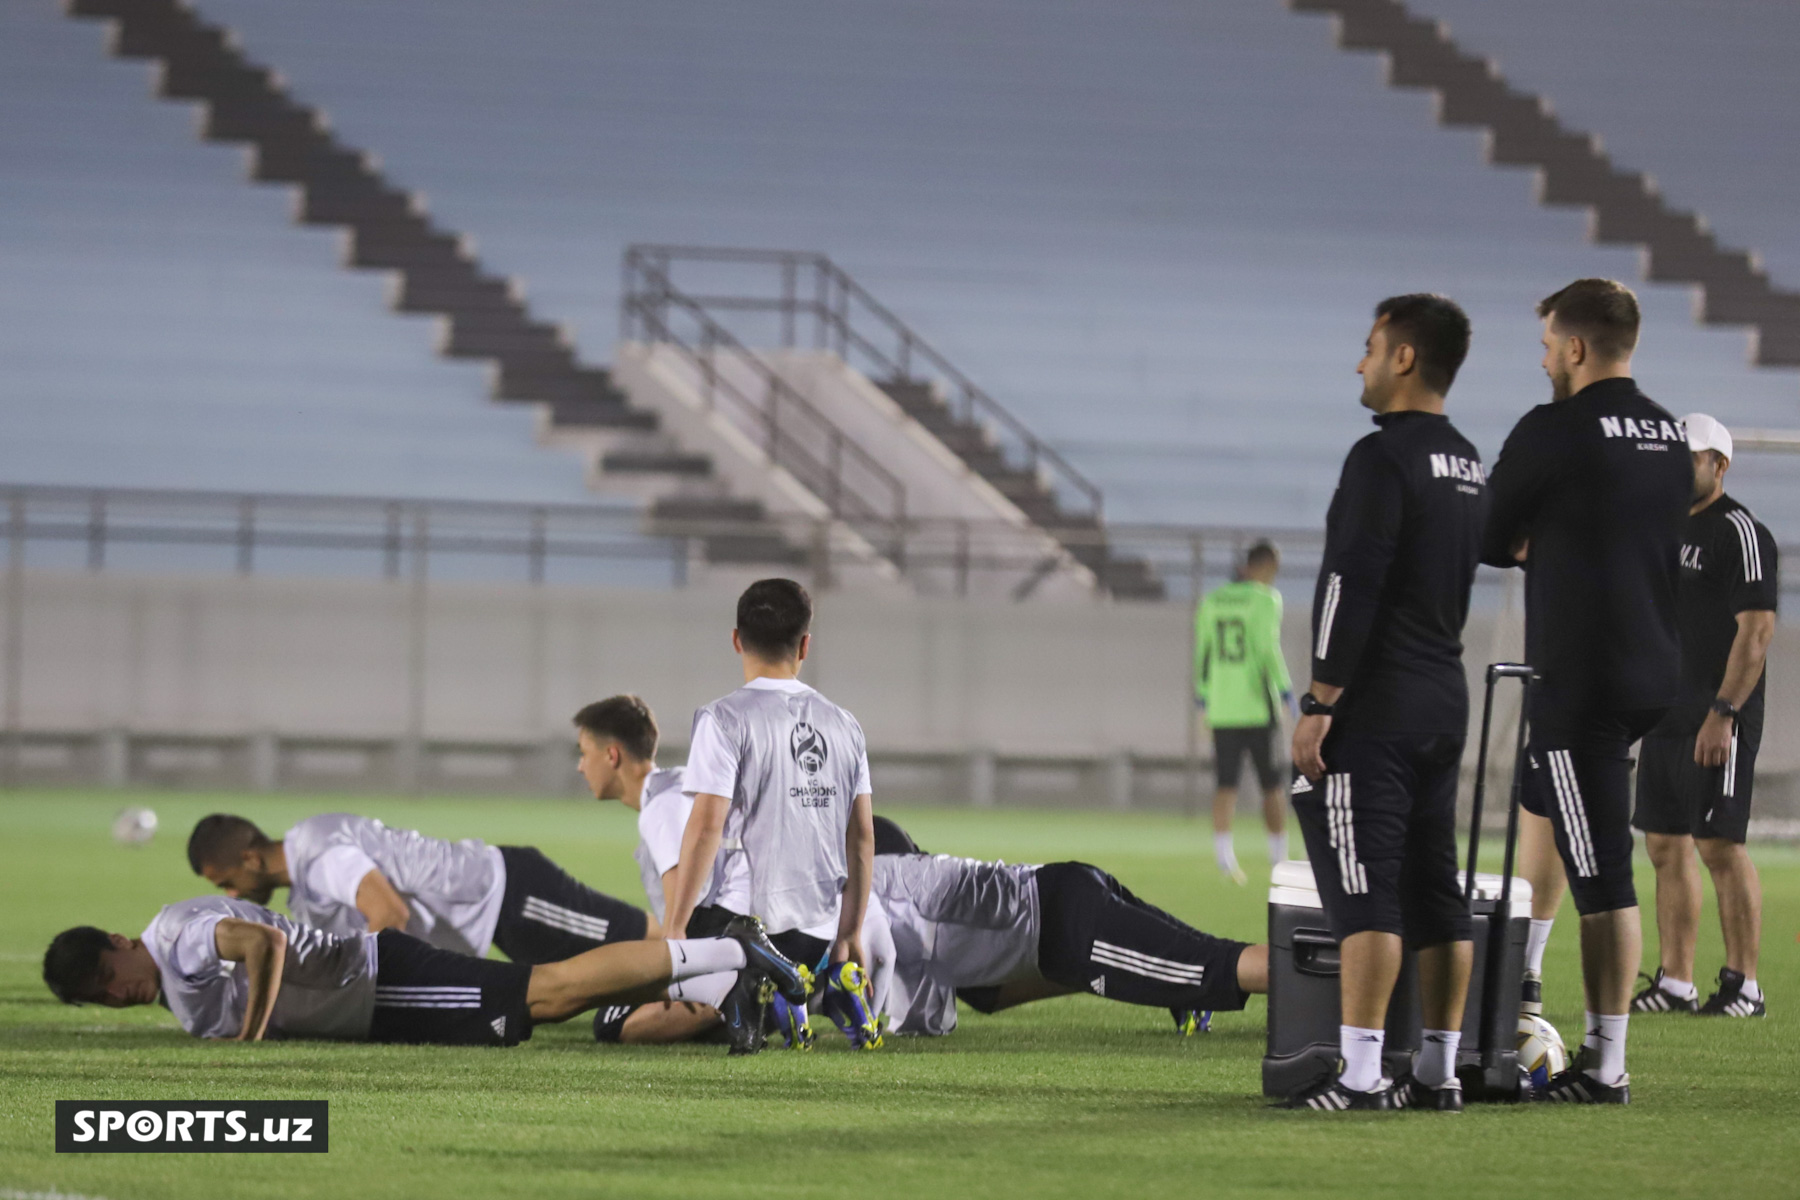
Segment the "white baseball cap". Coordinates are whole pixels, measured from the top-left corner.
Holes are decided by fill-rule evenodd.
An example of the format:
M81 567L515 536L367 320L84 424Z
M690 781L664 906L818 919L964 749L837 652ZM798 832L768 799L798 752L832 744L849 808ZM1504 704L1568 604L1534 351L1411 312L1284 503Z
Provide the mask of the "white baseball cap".
M1733 456L1733 444L1731 434L1724 425L1716 419L1706 414L1693 413L1683 419L1691 452L1709 450L1716 451L1729 461Z

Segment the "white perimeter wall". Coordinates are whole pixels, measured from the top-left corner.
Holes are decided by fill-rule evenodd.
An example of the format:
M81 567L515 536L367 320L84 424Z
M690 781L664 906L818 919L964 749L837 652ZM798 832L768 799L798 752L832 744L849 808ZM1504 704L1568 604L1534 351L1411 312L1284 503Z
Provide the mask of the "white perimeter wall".
M712 590L644 591L398 581L159 576L30 570L23 574L19 727L28 732L116 730L219 736L271 731L287 736L525 742L567 735L569 715L583 703L619 691L638 691L656 708L670 746L684 746L693 709L737 685L740 675L728 641L735 595ZM1187 748L1189 617L1184 605L1043 604L899 598L845 592L822 595L809 681L856 713L877 751L1062 756L1180 756ZM1782 772L1800 764L1788 731L1800 710L1800 688L1786 665L1800 656L1800 637L1783 628L1772 651L1771 702L1762 768ZM1517 620L1477 616L1466 635L1472 665L1518 654ZM1307 631L1298 589L1292 587L1285 648L1297 681L1306 679Z

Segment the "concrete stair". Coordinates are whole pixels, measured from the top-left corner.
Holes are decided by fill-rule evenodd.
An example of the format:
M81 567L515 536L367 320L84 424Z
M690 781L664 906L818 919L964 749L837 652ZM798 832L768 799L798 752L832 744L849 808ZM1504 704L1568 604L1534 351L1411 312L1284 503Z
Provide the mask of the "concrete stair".
M771 566L797 568L806 566L811 559L807 551L790 543L780 528L769 521L764 508L757 502L718 497L676 495L660 498L651 504L651 530L664 536L682 537L690 527L703 530L697 537L709 564Z
M1387 56L1392 87L1432 89L1440 96L1439 119L1445 125L1486 129L1491 163L1536 168L1540 177L1539 200L1546 205L1581 206L1591 209L1590 233L1597 243L1640 245L1645 251L1644 275L1653 282L1696 284L1703 290L1697 316L1707 324L1749 325L1753 333L1753 362L1764 366L1800 367L1800 294L1776 289L1750 253L1720 244L1701 216L1669 207L1645 174L1619 169L1601 149L1594 135L1564 127L1544 98L1512 89L1489 60L1464 52L1437 21L1415 16L1398 0L1288 0L1295 12L1329 14L1338 20L1338 43L1344 50L1381 52Z
M1162 600L1166 589L1145 559L1118 554L1109 544L1101 521L1094 515L1065 512L1054 493L1036 472L1010 464L986 429L980 423L958 416L930 382L900 378L875 383L908 414L1058 542L1077 560L1092 571L1102 587L1117 599Z
M723 496L710 458L671 447L655 413L634 406L604 368L583 364L562 329L533 315L517 282L488 273L462 236L434 224L419 197L388 180L367 154L336 139L322 113L291 98L277 73L248 59L232 32L206 22L183 0L64 0L69 16L113 22L112 52L118 56L157 63L155 90L159 98L203 104L200 134L207 140L249 145L251 181L297 187L296 220L304 224L346 228L345 267L393 273L392 306L398 313L434 315L442 319L441 354L492 363L491 396L498 402L540 405L549 431L589 435L581 444L601 447L591 461L590 478L649 496L651 533L673 518L703 522L710 514L744 527L746 533L701 539L707 559L734 564L790 565L807 552L787 544L766 520L761 504Z

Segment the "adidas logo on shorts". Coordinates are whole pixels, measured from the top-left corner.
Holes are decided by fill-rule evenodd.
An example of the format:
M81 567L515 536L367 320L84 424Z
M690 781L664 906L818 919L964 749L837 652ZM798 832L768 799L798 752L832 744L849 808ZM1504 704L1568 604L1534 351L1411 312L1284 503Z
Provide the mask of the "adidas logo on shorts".
M1105 979L1103 974L1094 978L1091 982L1090 986L1094 994L1104 997L1106 993L1105 988Z
M498 1036L503 1039L506 1037L507 1019L505 1014L494 1019L490 1024Z

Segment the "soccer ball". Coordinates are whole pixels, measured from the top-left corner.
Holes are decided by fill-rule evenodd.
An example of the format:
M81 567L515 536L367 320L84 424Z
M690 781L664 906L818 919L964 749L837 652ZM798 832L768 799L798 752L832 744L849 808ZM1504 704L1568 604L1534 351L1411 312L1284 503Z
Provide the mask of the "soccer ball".
M1564 1070L1568 1064L1568 1055L1562 1039L1556 1028L1537 1014L1521 1014L1518 1021L1517 1042L1518 1059L1525 1087L1532 1091L1541 1091L1552 1077Z
M112 836L120 845L141 845L149 842L154 836L158 827L158 819L154 811L143 807L132 807L122 810L115 818L112 825Z

